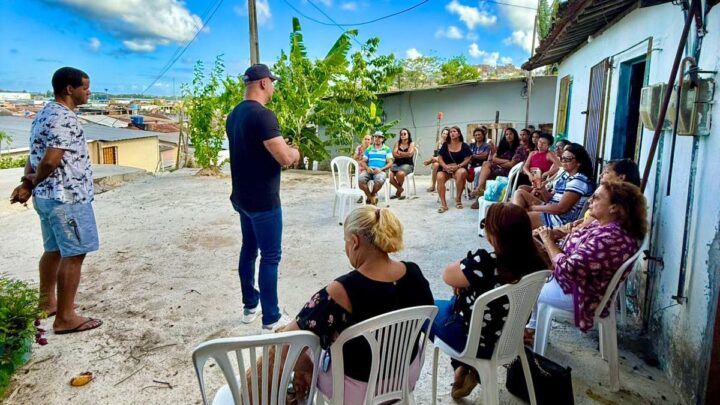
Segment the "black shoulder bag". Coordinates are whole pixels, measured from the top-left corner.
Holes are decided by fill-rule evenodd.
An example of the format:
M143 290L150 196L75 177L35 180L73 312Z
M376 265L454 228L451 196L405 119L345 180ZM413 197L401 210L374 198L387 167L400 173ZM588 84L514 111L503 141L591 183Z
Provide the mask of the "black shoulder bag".
M540 355L525 347L525 350L529 365L534 387L536 398L538 405L574 405L571 374L571 367L566 368ZM511 363L507 370L506 389L514 395L529 402L529 395L520 359L518 358Z

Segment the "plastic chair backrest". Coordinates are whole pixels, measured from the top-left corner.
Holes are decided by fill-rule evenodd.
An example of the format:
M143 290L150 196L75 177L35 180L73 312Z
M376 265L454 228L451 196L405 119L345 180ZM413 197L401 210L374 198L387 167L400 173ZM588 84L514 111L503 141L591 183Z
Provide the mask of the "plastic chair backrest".
M372 356L370 371L364 404L379 404L394 400L399 400L410 395L409 372L413 348L417 341L419 346L417 356L423 355L427 339L427 332L418 343L419 335L426 323L428 329L438 311L436 306L430 305L407 308L391 312L374 317L345 329L331 346L333 393L333 403L341 403L344 396L344 380L343 345L351 339L363 337L370 346Z
M633 265L640 255L642 251L643 241L640 241L637 252L627 259L618 269L614 274L607 286L607 289L595 311L595 317L600 318L604 308L606 307L609 302L613 302L617 293L617 286L624 278L626 271L629 274L628 268ZM614 307L610 309L614 311Z
M309 331L291 331L265 335L215 339L200 344L193 352L192 356L204 405L208 405L203 369L208 359L213 358L220 368L227 381L235 404L250 404L251 395L253 404L272 405L286 403L287 389L294 366L299 356L305 348L309 348L314 365L318 364L320 353L320 344L318 336ZM258 376L256 364L257 358L256 350L262 350L262 370L264 375ZM317 379L317 366L314 366L309 398L313 397ZM275 350L272 374L268 379L270 347ZM229 352L235 352L238 369L237 374L229 356ZM248 387L245 371L248 366L251 371L251 387ZM281 354L287 347L287 357L280 368ZM249 363L245 361L245 353L249 358ZM261 381L262 390L258 389ZM267 384L272 380L272 386ZM271 393L269 399L267 393Z
M527 275L514 284L506 284L485 293L476 299L473 307L469 332L465 350L461 353L462 357L475 357L480 341L486 306L491 302L500 297L506 296L509 301L508 314L500 335L495 345L492 357L498 364L505 364L515 359L522 348L522 340L525 327L543 286L552 272L548 270L540 270Z
M513 166L510 170L508 177L508 188L506 192L505 191L505 196L503 202L509 202L512 194L517 188L517 186L519 175L522 171L523 166L525 162L520 162Z
M343 156L338 156L331 160L331 169L333 177L335 192L343 188L358 188L357 181L359 174L359 166L357 161L349 157ZM353 173L351 178L351 169Z

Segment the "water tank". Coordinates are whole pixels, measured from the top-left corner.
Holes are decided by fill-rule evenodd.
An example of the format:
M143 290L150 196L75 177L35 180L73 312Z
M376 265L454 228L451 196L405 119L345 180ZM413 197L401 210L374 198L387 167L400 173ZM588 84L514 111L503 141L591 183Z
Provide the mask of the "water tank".
M131 120L132 124L138 126L143 125L144 121L144 116L136 115L135 116L131 116Z

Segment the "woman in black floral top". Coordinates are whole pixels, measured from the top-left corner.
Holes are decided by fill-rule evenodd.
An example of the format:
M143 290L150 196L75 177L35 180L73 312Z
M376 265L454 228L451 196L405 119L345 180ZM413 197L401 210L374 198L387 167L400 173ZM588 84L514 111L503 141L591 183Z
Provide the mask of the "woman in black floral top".
M434 301L428 283L415 263L392 260L387 254L401 250L403 228L396 216L388 209L366 206L354 210L345 221L344 237L346 255L355 270L340 277L313 295L296 317L283 331L296 330L308 330L318 335L323 349L327 351L341 332L350 326L384 313L415 306L433 305ZM343 355L345 378L344 404L362 403L369 375L371 352L365 338L351 340L344 346ZM313 364L307 356L302 356L295 368L295 390L300 400L306 397ZM332 398L331 370L323 365L318 382L319 389L328 396ZM421 365L418 357L414 355L410 373L411 385L418 379ZM322 363L335 361L328 358Z
M524 275L543 269L547 269L549 265L539 253L533 239L529 217L523 209L510 203L491 205L485 220L485 229L488 240L495 250L494 255L483 249L468 253L464 259L451 264L444 270L443 279L456 292L451 300L439 300L434 303L440 308L431 328L431 337L436 336L456 350L462 352L465 347L475 300L484 293L505 284L518 282ZM509 310L509 302L506 297L501 297L488 304L484 314L477 357L489 359L492 355ZM476 372L463 363L453 360L452 364L455 369L455 379L452 390L452 398L457 399L469 395L477 384L479 379Z

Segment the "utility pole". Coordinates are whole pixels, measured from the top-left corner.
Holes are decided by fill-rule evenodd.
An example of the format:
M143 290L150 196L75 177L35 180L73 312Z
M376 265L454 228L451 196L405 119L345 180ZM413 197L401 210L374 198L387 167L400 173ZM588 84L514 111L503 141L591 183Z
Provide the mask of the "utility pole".
M528 71L527 76L527 98L526 103L525 124L524 128L527 128L529 124L529 118L530 104L532 89L532 71ZM535 39L538 22L539 14L539 0L534 21L533 33L532 36L531 41L530 60L533 57L535 48Z
M258 64L259 62L258 35L257 32L257 24L256 9L255 0L248 0L249 27L250 33L250 56L251 64Z

